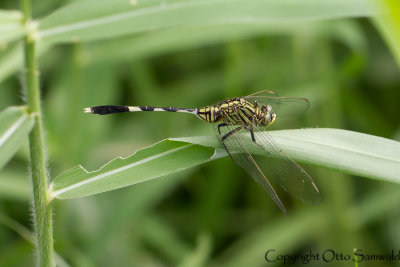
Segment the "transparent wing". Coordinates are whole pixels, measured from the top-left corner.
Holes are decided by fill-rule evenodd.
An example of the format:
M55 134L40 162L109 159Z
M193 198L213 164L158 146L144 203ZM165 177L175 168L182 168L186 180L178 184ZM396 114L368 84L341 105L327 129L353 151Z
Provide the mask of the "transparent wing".
M269 90L261 90L263 91L259 91L249 95L246 97L252 97L265 96L274 97L278 97L277 93L275 91Z
M259 106L266 105L271 105L275 113L279 116L298 116L304 113L308 110L310 104L308 100L305 98L278 97L275 92L268 90L257 92L248 96L243 97L251 103L257 102Z
M292 195L306 203L312 205L318 205L320 202L320 197L319 190L315 183L306 171L305 171L285 153L265 129L261 127L254 127L254 132L256 143L253 142L253 146L257 147L258 151L257 155L262 154L263 150L268 158L269 159L265 159L265 156L256 156L257 159L260 159L259 164L265 175L273 181L280 185L283 189Z
M272 199L283 212L286 213L286 210L284 206L273 187L268 180L264 175L259 166L257 162L251 154L247 147L249 145L241 135L239 132L234 134L231 135L222 142L222 137L228 133L235 130L236 128L242 126L234 125L226 125L228 126L221 127L220 131L215 127L218 138L221 142L225 148L235 164L243 168L269 195ZM240 132L243 132L247 130L242 130Z
M258 128L253 125L256 143L251 140L250 131L245 129L226 138L223 143L226 149L235 163L240 166L261 185L279 207L285 212L285 208L268 179L280 185L285 190L297 198L308 204L317 205L320 203L320 199L319 190L310 176L281 149L267 132L261 130L265 128ZM221 141L222 137L239 126L233 125L229 125L221 128L221 134L217 133Z

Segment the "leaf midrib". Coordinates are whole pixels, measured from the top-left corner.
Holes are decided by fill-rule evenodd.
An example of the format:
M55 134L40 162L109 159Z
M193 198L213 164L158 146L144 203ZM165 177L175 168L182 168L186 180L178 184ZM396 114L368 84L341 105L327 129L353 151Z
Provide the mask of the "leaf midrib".
M105 24L108 22L113 22L125 19L126 18L132 18L153 13L160 12L160 6L153 6L155 7L150 7L138 9L116 14L108 15L98 18L86 20L79 22L73 23L52 28L52 29L40 31L40 37L45 37L49 35L62 33L71 30L83 29L86 27L78 27L81 26L91 26L89 27ZM216 0L208 0L210 1L194 2L189 4L181 2L168 5L168 10L178 9L182 6L192 6L201 5L207 2L211 2Z
M27 117L26 115L22 115L22 117L20 118L12 124L12 125L0 138L0 146L1 146L6 142L9 137L13 135L14 131L15 133L21 124L22 125L25 120Z
M320 146L324 146L337 149L340 149L344 151L351 152L361 155L366 155L370 157L375 158L383 159L383 160L395 162L395 163L400 164L400 160L395 160L394 158L390 158L382 156L377 156L376 154L368 153L364 153L356 150L341 146L335 146L329 145L322 143L310 140L311 139L307 139L307 142L313 144L315 144ZM289 139L293 141L298 141L300 140L289 136L284 135L280 135L283 137Z
M68 24L54 27L47 30L41 30L38 34L41 38L66 32L73 30L85 29L87 27L91 27L100 25L105 24L109 22L114 22L122 20L128 18L132 18L150 14L166 10L170 11L176 9L183 7L185 8L190 7L206 5L210 3L216 3L220 4L224 2L232 2L232 0L222 0L218 1L212 0L205 0L201 1L194 1L186 2L188 1L176 2L171 4L167 4L165 9L160 9L160 5L154 6L141 8L115 14L107 15L101 17ZM232 21L225 19L222 23L226 23L239 22L237 19ZM250 18L242 18L245 19L241 22L249 22ZM325 16L327 18L332 18L337 17L332 14L329 16ZM320 18L325 18L323 16Z
M95 176L88 179L83 180L58 190L51 192L51 198L54 198L61 194L78 187L97 181L114 174L117 173L124 171L128 169L148 162L162 157L172 153L176 152L194 145L195 144L189 144L182 146L166 151L163 152L156 155L152 156L146 158L132 163L109 171ZM91 173L84 169L80 166L84 172L85 171L87 174ZM101 170L100 168L99 170L93 172L97 172Z

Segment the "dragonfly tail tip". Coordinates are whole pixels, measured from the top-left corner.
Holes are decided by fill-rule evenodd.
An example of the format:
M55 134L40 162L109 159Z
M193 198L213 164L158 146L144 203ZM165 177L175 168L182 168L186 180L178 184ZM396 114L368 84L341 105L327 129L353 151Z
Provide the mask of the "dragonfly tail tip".
M92 113L92 108L88 107L90 108L85 108L83 109L84 113Z

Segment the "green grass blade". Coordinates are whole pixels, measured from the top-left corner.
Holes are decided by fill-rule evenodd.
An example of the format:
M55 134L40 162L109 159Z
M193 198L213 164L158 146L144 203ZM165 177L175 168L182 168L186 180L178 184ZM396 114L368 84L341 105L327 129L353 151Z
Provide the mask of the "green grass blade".
M19 11L12 11L0 10L0 44L2 44L10 42L22 37L25 33L25 29L22 23L23 16L21 12Z
M23 16L21 12L17 10L12 11L8 10L0 10L0 24L10 23L14 23L22 21Z
M85 46L85 52L88 62L95 64L102 61L113 61L118 62L126 60L138 59L175 51L181 51L185 49L210 45L242 39L248 39L259 36L284 35L289 35L305 31L309 31L319 35L339 41L356 51L365 50L362 32L354 21L344 20L321 22L317 23L313 22L304 22L293 24L286 24L274 25L274 27L267 27L262 24L241 24L233 26L228 24L212 25L203 25L176 27L151 32L141 35L135 35L128 38L117 38L99 42L95 42ZM113 54L108 52L113 50Z
M315 210L309 211L290 215L292 219L288 220L286 217L274 218L254 229L249 230L246 235L234 242L224 251L217 258L210 266L214 267L221 266L237 267L242 266L267 266L267 262L263 256L270 250L276 250L271 253L274 258L281 251L287 252L300 245L308 242L319 235L322 226L329 222L329 217L322 213Z
M60 9L46 17L40 22L39 35L41 39L47 42L66 42L87 41L115 37L129 34L180 26L197 25L234 24L260 24L271 25L279 23L296 23L303 21L371 16L377 13L370 1L362 0L347 0L325 1L314 0L292 1L269 0L271 1L257 0L248 1L238 0L225 1L217 0L197 0L185 1L181 0L169 1L164 3L156 0L149 1L104 0L100 1L79 1Z
M179 138L171 140L165 140L150 147L141 150L126 159L119 158L110 162L97 171L89 172L80 166L75 167L60 175L51 183L51 197L61 199L82 197L108 191L146 181L188 168L227 155L220 146L215 137L197 137ZM360 133L336 129L304 129L300 130L285 130L269 132L273 137L292 158L301 162L328 168L359 176L395 182L400 182L397 174L400 169L400 143L392 140ZM244 138L250 138L247 134Z
M320 166L354 175L399 183L400 161L400 143L395 141L375 136L345 130L324 128L310 129L268 131L271 135L291 157L297 161L309 164ZM211 147L218 147L213 138L201 137L192 137L188 138L178 138L172 140L183 141ZM244 138L251 138L247 134Z
M120 158L115 159L110 162L97 171L88 172L80 166L71 169L55 178L50 187L52 198L59 198L61 199L81 197L112 190L138 183L159 177L200 164L210 159L214 153L214 149L187 143L175 141L166 140L158 143L152 146L138 151L130 157L124 159Z
M391 49L392 53L396 59L398 65L400 68L400 5L399 1L395 0L383 0L378 3L382 5L381 9L385 9L388 11L384 15L376 17L374 21L375 25L379 31L389 47Z
M28 242L34 245L35 241L35 239L34 234L30 232L30 230L20 223L12 218L6 215L7 214L0 213L0 225L3 225L7 227L13 231ZM69 267L68 263L56 252L55 255L57 266L64 267Z
M2 170L0 173L0 200L9 200L26 202L31 199L31 186L28 179L27 180L26 175L23 171L19 172L15 171L10 171Z
M0 113L0 170L17 151L27 136L31 129L33 125L33 121L31 117L26 113L26 109L23 107L9 107Z
M22 47L19 45L15 45L11 47L7 47L6 51L1 52L0 63L0 83L1 83L5 80L11 75L17 72L18 68L19 70L21 60L23 59L22 54Z
M13 45L7 46L7 50L1 51L0 58L0 83L2 83L8 78L19 71L21 66L21 62L23 59L23 47L19 44L15 44L17 45ZM49 48L50 47L45 45L41 44L40 44L38 48L38 57L39 57L45 53Z
M142 224L141 232L143 236L143 240L151 247L155 250L160 252L166 258L171 262L177 262L181 261L184 256L192 252L191 245L179 235L170 223L157 214L149 213L142 217L146 220Z
M32 244L34 244L35 237L34 236L26 227L7 215L3 213L0 213L0 225L3 225L11 229L21 237L27 241Z
M208 266L208 264L207 263L210 257L212 246L212 241L209 233L202 233L202 234L198 236L197 245L195 249L191 252L184 256L178 267L195 267Z
M88 246L90 248L88 253L91 258L96 258L101 255L107 250L107 246L127 221L133 221L139 218L148 218L151 210L152 210L157 206L181 184L183 178L188 176L193 170L179 172L165 176L163 179L157 179L147 183L142 183L138 185L130 190L123 190L118 196L112 195L114 205L120 207L117 209L112 209L106 219L102 221L99 231L101 234L91 240ZM152 245L154 241L158 245L154 248L160 249L158 248L163 245L159 239L155 240L150 237L146 234L146 229L142 229L142 234L145 242ZM164 238L165 234L160 234L158 230L152 229L152 235L157 235L157 238ZM169 240L173 243L169 243L169 246L174 245L174 250L178 250L181 248L177 243L170 239ZM146 224L146 228L150 225L155 226L147 221L143 223ZM179 260L182 255L177 255ZM135 203L133 204L125 205L128 203Z

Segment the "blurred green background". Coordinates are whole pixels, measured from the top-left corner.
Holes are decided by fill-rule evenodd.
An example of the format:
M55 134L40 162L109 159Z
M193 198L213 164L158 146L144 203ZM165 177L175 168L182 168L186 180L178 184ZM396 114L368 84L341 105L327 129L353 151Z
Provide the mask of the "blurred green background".
M325 127L346 129L384 137L400 141L400 82L399 67L386 39L384 24L367 18L356 18L292 23L279 25L223 24L171 28L164 33L155 31L124 35L110 39L48 47L45 42L40 44L39 64L45 127L47 134L50 179L81 163L87 170L95 170L116 157L125 157L142 148L169 137L213 135L212 127L187 114L158 113L139 113L108 116L92 116L82 113L83 107L107 104L166 106L194 108L212 104L229 97L242 96L266 89L274 90L281 96L307 97L312 103L304 119L280 126L286 128ZM54 201L54 228L55 248L58 254L72 266L265 266L264 253L273 248L280 254L302 254L308 251L319 252L329 249L351 256L353 248L360 248L366 253L387 254L400 249L400 212L398 208L400 189L399 185L350 176L320 168L305 166L321 190L322 204L317 207L308 206L287 195L282 196L288 210L288 216L284 215L265 193L246 173L226 157L179 173L133 186L81 199ZM27 145L25 145L0 173L0 266L31 266L35 248L23 237L31 238L25 229L31 229L31 196L27 165ZM23 105L24 92L21 88L21 75L14 71L1 72L0 111L11 105ZM43 17L63 5L63 1L41 1L33 4L35 18ZM362 262L359 266L399 266L399 261ZM1 61L13 50L18 51L18 42L2 48ZM19 9L15 1L2 1L3 9ZM335 265L355 265L349 261L335 261ZM320 265L319 261L308 264Z

